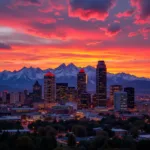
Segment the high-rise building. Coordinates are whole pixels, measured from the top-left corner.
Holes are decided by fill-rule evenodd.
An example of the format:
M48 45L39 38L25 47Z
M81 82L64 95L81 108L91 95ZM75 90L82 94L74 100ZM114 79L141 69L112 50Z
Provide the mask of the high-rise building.
M25 103L25 98L26 100L25 93L23 92L19 92L19 101L21 105L24 105Z
M88 109L90 107L91 101L91 94L90 94L86 92L84 93L82 93L80 98L80 102L78 104L78 108L81 109Z
M97 100L96 94L93 94L92 97L92 108L96 107L97 105L98 107Z
M36 102L41 101L42 97L42 87L37 80L33 86L33 102Z
M44 100L47 102L55 102L56 97L55 94L56 96L55 91L55 75L50 72L49 72L45 74L44 77Z
M68 101L72 102L74 102L72 101L77 102L77 91L75 87L68 87Z
M19 102L20 99L20 95L19 92L11 92L10 95L10 104L19 104L20 100Z
M115 92L114 95L114 105L115 111L126 111L127 109L127 93L125 92Z
M2 101L3 103L7 103L8 101L8 93L9 95L8 91L3 91L2 94Z
M68 98L67 97L68 87L68 83L57 83L56 86L56 101L62 103L63 103L67 102Z
M77 89L79 99L81 95L81 94L86 92L86 87L87 82L86 78L87 80L86 74L84 70L85 69L81 69L77 75Z
M111 85L110 88L110 102L112 106L114 103L114 93L117 92L121 92L122 90L122 86L120 85Z
M127 107L131 109L133 109L135 104L134 105L135 97L135 91L133 87L128 87L124 88L124 90L127 94Z
M96 72L96 95L97 99L96 97L97 105L100 106L106 106L107 98L107 69L104 61L99 61L97 65Z

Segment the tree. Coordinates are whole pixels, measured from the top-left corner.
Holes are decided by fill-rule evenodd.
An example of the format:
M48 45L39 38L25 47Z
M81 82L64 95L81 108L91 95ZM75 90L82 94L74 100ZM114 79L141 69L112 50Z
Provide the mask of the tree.
M57 142L54 136L51 136L49 137L46 136L42 138L40 145L40 150L52 150L56 148L57 146Z
M49 136L55 136L56 135L56 131L53 127L49 126L46 126L45 129L46 135Z
M71 134L69 134L68 137L68 146L73 147L76 145L76 139L75 135Z
M95 149L93 150L104 148L108 145L108 138L107 137L102 135L103 136L99 136L94 139L91 143L90 149L92 150Z
M142 140L138 142L137 146L137 150L146 150L150 148L150 141L148 140Z
M18 143L16 145L16 149L19 150L34 150L34 145L32 140L27 136L23 136L18 138L16 143Z
M7 143L0 143L0 150L9 150L9 147Z
M87 134L86 129L84 126L80 125L76 125L72 127L72 132L78 137L86 137Z
M133 138L137 138L139 135L139 133L138 128L134 127L130 130L130 132Z

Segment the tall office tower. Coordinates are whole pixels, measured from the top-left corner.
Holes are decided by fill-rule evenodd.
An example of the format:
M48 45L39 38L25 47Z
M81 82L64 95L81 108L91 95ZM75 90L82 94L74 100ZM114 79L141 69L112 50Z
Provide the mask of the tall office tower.
M77 91L75 87L68 87L68 101L73 102L77 102Z
M135 99L135 91L133 87L126 87L125 89L124 87L124 92L128 93L127 94L127 107L131 109L133 109L135 104L134 105Z
M107 98L107 69L104 61L99 61L97 65L96 72L96 97L97 105L100 106L106 106Z
M37 80L33 86L33 102L36 102L41 101L42 97L42 87Z
M127 109L127 93L125 92L115 92L114 95L114 105L115 111L126 111Z
M86 83L87 85L86 80L86 74L84 70L85 69L81 69L77 75L77 91L79 99L81 95L81 94L86 92Z
M88 109L90 107L91 101L91 94L90 94L86 92L81 94L80 102L78 104L78 108L81 109Z
M49 72L45 74L44 77L44 99L45 101L50 103L55 102L56 97L54 96L56 95L55 92L55 75L50 72Z
M110 102L112 106L114 103L114 93L117 92L121 92L122 90L122 86L120 85L111 85L110 88Z
M66 103L68 99L67 98L68 87L68 83L57 83L56 86L56 101L64 104L65 103Z

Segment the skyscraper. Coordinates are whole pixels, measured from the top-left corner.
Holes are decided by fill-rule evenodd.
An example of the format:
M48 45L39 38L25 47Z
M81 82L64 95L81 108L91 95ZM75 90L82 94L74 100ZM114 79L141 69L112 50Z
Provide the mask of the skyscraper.
M97 65L96 72L96 97L97 105L100 106L106 106L107 94L107 69L104 61L99 61Z
M42 87L37 80L33 86L33 102L37 102L41 100L42 98Z
M115 92L114 95L114 107L116 111L126 111L127 109L127 93L125 92Z
M55 92L55 75L50 72L49 72L45 74L44 77L44 100L47 102L55 102L56 97L54 96L56 95Z
M77 75L77 88L78 96L80 99L81 94L86 92L86 74L84 70L85 69L81 69Z
M110 102L112 106L114 103L114 94L115 92L119 92L122 91L122 86L120 85L111 85L110 88Z
M81 109L88 109L90 107L91 101L91 94L90 94L86 92L81 94L80 102L78 104L78 108Z
M68 87L68 101L73 102L73 101L76 102L77 98L77 91L75 87Z
M135 91L133 87L128 87L124 88L124 91L127 92L127 106L128 108L133 109L135 104L134 105L135 97Z
M67 102L68 98L67 99L68 87L68 83L57 83L56 86L56 98L57 102L63 103Z

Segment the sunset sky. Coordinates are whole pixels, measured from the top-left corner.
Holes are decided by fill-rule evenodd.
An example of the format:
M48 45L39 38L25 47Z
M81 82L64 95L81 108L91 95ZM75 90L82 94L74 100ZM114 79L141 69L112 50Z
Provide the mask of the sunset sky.
M18 70L24 66L28 67L32 66L35 67L39 67L43 69L48 68L54 68L63 63L69 64L71 62L80 67L90 65L95 67L98 60L105 60L107 65L108 71L112 73L125 72L139 76L150 77L150 0L0 0L0 71L5 70Z

